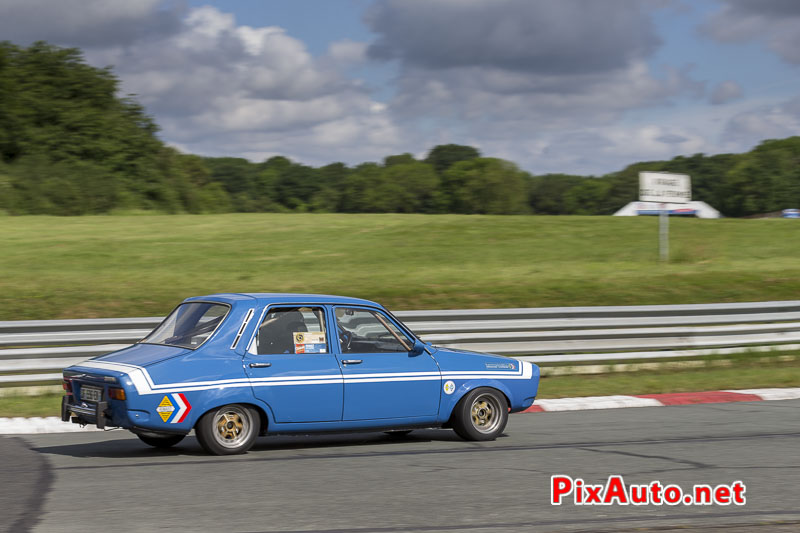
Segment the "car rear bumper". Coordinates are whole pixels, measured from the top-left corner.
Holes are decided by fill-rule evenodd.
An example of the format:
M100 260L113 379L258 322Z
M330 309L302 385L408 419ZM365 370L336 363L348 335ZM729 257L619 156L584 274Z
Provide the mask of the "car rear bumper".
M116 428L124 428L138 434L139 433L162 436L166 434L185 435L189 432L185 429L155 428L146 425L138 425L135 420L127 420L128 411L117 412L116 418L113 410L105 400L91 404L84 402L76 402L72 393L62 397L61 412L62 421L85 425L95 426L99 429Z
M105 429L107 425L110 425L112 415L107 402L101 401L91 405L84 402L77 404L74 400L73 395L69 394L62 397L61 414L62 421L95 426L99 429Z

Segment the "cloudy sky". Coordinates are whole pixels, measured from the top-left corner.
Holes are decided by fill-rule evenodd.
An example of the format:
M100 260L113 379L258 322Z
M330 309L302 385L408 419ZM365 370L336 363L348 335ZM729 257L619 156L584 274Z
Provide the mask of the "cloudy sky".
M122 81L123 93L134 93L160 125L162 139L181 150L198 154L241 156L257 161L279 154L314 166L340 160L352 164L407 151L421 157L435 144L456 143L477 146L484 154L513 160L529 172L607 173L632 162L692 154L746 151L762 140L800 134L800 1L792 0L176 0L3 0L0 10L0 39L24 45L37 40L82 48L90 64L112 67Z

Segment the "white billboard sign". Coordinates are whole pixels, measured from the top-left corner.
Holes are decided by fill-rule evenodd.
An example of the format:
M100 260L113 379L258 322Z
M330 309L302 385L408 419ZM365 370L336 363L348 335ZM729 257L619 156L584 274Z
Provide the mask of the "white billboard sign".
M676 203L686 203L691 201L691 185L689 175L667 173L651 172L639 172L640 184L640 189L639 200L643 202Z

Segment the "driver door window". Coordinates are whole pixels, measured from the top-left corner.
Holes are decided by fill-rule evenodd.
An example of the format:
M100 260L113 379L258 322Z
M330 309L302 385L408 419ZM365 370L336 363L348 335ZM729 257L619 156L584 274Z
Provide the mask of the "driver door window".
M414 343L387 318L378 312L364 309L338 307L335 312L338 326L338 334L341 352L347 354L386 353L409 352Z

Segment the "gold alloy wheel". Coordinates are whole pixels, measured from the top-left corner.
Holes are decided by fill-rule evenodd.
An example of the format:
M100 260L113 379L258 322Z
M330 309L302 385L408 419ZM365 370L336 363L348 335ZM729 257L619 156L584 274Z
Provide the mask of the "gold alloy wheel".
M222 410L218 411L215 415L213 423L215 440L221 445L227 448L234 448L239 446L246 440L250 433L252 422L248 413L243 409L237 406L230 406Z
M487 394L482 394L473 401L471 408L471 418L473 427L478 431L482 433L490 433L495 430L501 420L500 411L501 408L497 400L493 395Z

